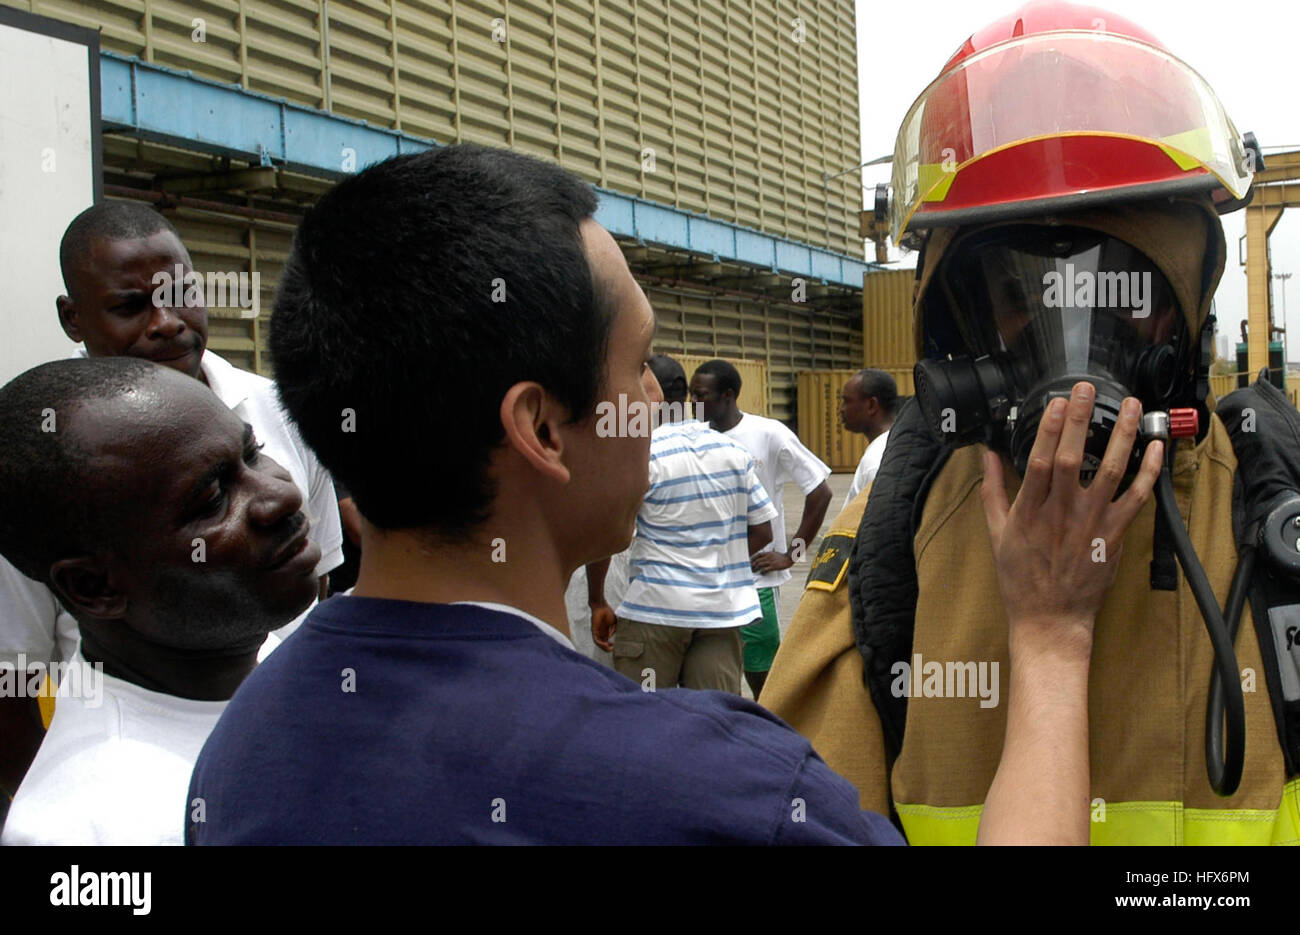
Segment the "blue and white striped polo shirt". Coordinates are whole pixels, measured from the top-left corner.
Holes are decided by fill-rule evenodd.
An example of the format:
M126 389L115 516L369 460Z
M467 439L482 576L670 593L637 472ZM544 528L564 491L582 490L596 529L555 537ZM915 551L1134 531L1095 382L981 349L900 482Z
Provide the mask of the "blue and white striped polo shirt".
M652 433L650 461L650 486L639 512L629 555L629 587L616 615L641 622L692 628L725 628L748 624L762 615L749 561L746 527L772 520L778 513L758 479L752 457L745 448L701 422L663 424Z

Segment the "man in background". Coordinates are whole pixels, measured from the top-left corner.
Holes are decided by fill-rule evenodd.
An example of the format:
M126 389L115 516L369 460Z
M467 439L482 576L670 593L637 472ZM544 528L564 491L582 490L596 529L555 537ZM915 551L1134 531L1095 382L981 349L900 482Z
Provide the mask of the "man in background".
M772 540L771 520L778 514L757 478L749 452L702 422L689 421L685 372L676 360L657 354L649 364L663 391L663 422L651 433L650 487L641 505L629 557L630 584L616 614L605 601L603 588L609 559L588 565L587 574L594 643L614 655L614 669L645 687L713 689L741 694L742 627L762 618L749 558Z
M742 629L745 659L745 676L754 696L758 698L781 641L777 608L778 588L791 578L790 568L801 559L819 532L832 496L827 480L831 470L800 442L797 436L780 421L740 411L737 404L742 381L736 368L724 360L711 360L698 367L691 381L691 399L700 405L711 427L744 446L753 456L758 477L776 509L771 544L754 556L751 563L763 613L760 621ZM805 497L802 516L793 540L787 543L782 495L786 483L795 483Z
M878 470L897 411L899 400L896 383L892 376L881 370L866 368L859 371L846 382L841 392L840 419L846 430L866 435L868 446L858 465L853 481L844 502L844 508L873 481Z

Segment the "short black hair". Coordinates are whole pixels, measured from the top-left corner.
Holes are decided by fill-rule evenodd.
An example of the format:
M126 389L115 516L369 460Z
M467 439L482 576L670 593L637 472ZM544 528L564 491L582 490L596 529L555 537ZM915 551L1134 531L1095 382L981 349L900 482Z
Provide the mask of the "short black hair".
M697 368L696 373L714 376L719 392L730 390L738 400L742 383L738 370L730 363L721 359L713 359L702 364Z
M648 363L649 367L654 374L659 384L666 402L683 402L687 398L688 388L684 369L679 362L667 355L658 354L651 357Z
M173 225L160 213L148 204L131 201L106 201L86 209L76 216L66 229L60 244L59 259L65 287L71 295L73 277L78 264L88 252L91 243L96 240L142 239L161 231L168 231L180 238Z
M885 413L892 416L896 414L899 404L899 398L896 381L890 374L882 370L871 368L865 368L858 371L855 375L860 384L860 393L863 399L876 397Z
M93 483L88 483L92 454L83 447L72 427L78 407L91 400L110 399L136 391L160 369L156 364L128 357L62 359L32 368L0 388L0 553L25 575L48 585L50 566L58 559L112 546L117 542L119 505L109 491L96 495Z
M461 144L389 159L350 177L325 194L303 217L281 278L271 320L269 344L281 401L327 470L344 480L366 520L385 529L420 528L441 539L457 540L486 519L496 492L487 472L492 452L505 438L498 407L507 389L519 381L538 381L563 404L575 423L593 413L602 382L614 309L596 285L581 238L580 225L598 206L591 186L557 166L510 151Z

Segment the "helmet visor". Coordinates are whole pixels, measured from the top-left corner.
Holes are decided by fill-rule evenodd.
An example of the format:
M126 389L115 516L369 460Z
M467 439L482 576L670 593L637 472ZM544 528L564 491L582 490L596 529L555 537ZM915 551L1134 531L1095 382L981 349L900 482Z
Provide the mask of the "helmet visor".
M1186 63L1153 45L1116 34L1091 31L1059 31L1025 36L1001 43L961 60L924 90L905 117L898 136L893 162L891 232L896 242L926 203L942 203L960 170L974 161L1020 143L1076 135L1121 138L1158 147L1170 158L1170 178L1207 172L1236 199L1245 197L1255 170L1240 137L1209 85ZM1053 180L1044 179L1048 191Z

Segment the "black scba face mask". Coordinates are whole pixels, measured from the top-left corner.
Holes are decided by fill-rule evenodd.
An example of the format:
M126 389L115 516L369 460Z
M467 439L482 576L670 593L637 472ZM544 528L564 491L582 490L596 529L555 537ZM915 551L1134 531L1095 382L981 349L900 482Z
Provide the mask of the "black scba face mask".
M925 315L926 357L915 369L917 399L934 431L960 446L980 442L1009 454L1023 477L1043 412L1054 397L1068 397L1075 382L1087 381L1096 388L1092 423L1086 443L1081 479L1088 483L1102 460L1125 396L1137 396L1146 411L1166 408L1187 396L1193 365L1188 329L1171 285L1151 260L1124 241L1084 228L1014 225L960 237L951 244L928 290ZM1130 479L1139 467L1142 446L1137 445L1127 466Z

